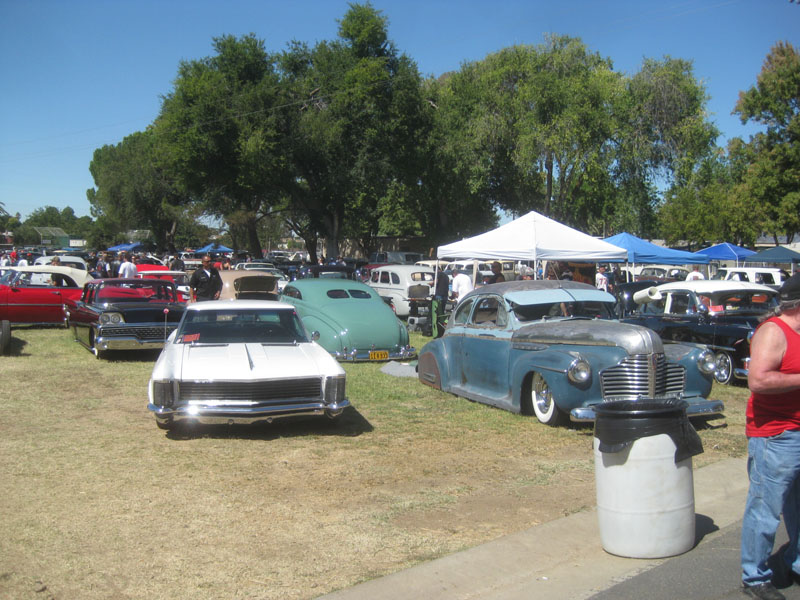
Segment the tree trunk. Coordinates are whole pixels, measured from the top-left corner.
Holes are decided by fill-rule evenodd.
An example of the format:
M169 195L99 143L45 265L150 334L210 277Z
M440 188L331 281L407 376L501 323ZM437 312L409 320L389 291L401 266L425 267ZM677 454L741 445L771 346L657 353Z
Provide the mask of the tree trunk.
M246 225L247 237L247 243L248 249L252 256L257 257L263 257L262 249L257 230L257 223L255 219L249 219Z

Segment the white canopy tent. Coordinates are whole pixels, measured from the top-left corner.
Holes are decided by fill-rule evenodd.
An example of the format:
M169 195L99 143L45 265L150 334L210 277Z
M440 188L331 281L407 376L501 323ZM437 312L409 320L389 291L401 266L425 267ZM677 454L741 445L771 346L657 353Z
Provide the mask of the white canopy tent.
M542 261L547 260L588 262L627 261L627 250L580 232L533 211L491 231L437 248L437 258L503 259L521 261Z

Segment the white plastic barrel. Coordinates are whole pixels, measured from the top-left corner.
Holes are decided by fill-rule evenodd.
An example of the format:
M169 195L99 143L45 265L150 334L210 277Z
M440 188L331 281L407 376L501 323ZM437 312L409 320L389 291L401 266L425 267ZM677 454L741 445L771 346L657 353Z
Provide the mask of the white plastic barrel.
M603 548L612 555L635 558L660 558L684 553L693 547L695 540L695 518L692 461L691 457L676 463L675 458L676 445L668 434L660 434L638 439L630 446L618 452L611 453L599 451L599 438L594 438L594 448L597 506L600 536Z
M638 399L607 402L595 405L594 453L598 519L601 542L607 553L634 558L659 558L677 555L690 550L695 542L695 522L692 456L703 452L702 442L689 421L686 412L687 403L681 399L657 400Z

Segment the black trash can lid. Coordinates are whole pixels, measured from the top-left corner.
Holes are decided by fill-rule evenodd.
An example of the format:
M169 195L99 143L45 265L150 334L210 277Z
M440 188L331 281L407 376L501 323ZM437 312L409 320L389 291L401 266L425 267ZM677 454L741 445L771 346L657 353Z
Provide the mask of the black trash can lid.
M652 418L682 415L689 404L685 400L669 399L664 401L648 400L622 400L600 403L592 406L598 418L639 418L643 417Z
M602 453L617 453L631 446L636 440L661 434L668 434L676 446L675 463L703 452L702 442L689 421L686 412L688 404L685 400L621 400L593 405L596 416L594 434L599 441L598 448Z

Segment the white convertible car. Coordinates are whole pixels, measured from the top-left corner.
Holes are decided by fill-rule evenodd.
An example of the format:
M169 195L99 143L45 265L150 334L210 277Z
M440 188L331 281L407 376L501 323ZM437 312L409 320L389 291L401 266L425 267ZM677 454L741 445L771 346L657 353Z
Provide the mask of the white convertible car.
M277 301L237 300L201 302L189 305L177 329L170 336L155 365L149 385L149 410L154 413L159 428L170 429L179 422L210 424L252 423L290 416L323 415L335 418L350 404L345 395L345 371L331 355L308 336L293 306Z

